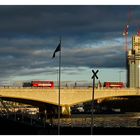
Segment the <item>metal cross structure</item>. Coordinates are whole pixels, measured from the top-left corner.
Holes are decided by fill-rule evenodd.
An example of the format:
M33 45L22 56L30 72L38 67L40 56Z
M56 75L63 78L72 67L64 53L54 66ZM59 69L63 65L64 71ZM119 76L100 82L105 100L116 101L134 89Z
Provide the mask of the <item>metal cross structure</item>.
M93 87L92 85L93 89L92 96L91 109L92 113L91 114L91 135L93 135L93 117L94 105L93 106L94 98L94 92L95 82L95 78L98 79L97 72L98 74L99 70L96 70L96 72L93 70L92 69L93 75L92 77L93 81Z

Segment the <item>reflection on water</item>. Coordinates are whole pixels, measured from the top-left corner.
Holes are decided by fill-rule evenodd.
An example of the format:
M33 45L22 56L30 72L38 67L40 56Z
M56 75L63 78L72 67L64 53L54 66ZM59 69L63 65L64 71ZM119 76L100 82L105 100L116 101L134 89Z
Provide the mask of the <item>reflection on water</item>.
M93 119L93 123L95 127L125 127L140 128L140 112L129 112L131 113L117 114L94 114ZM74 114L70 117L72 118L63 118L59 121L61 122L61 126L74 126L85 127L89 127L91 124L91 115L89 114ZM54 122L52 123L57 124L57 120L53 120Z
M95 115L94 118L94 122L95 126L99 127L140 127L140 126L138 126L138 121L140 118L140 113L126 113L124 114L105 115Z

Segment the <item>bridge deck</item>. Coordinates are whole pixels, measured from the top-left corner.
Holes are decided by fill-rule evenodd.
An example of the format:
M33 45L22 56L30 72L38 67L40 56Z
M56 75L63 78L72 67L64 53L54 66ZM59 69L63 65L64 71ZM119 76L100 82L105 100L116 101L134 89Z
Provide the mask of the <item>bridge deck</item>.
M0 88L0 97L15 98L20 99L33 100L51 104L58 105L58 89L43 89L25 88ZM89 101L92 99L92 88L77 88L73 89L65 88L66 89L61 89L61 94L60 92L61 100L61 106L65 106L66 105L70 106L79 103ZM139 96L140 94L140 93L139 89L95 89L95 99L117 96Z

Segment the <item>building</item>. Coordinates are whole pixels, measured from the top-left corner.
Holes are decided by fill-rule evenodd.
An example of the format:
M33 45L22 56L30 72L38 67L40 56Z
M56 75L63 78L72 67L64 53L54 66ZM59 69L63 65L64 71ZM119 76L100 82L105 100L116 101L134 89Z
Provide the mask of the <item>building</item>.
M132 37L132 49L128 51L128 69L127 67L128 73L128 87L133 88L140 88L140 35L136 35Z

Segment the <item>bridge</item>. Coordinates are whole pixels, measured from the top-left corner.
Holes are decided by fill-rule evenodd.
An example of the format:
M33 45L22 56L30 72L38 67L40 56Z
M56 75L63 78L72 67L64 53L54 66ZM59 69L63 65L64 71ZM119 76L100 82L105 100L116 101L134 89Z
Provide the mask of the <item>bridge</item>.
M16 100L21 100L25 101L25 100L31 103L31 102L46 103L46 104L58 106L58 89L47 89L23 88L14 88L10 87L8 88L0 88L0 98L4 98ZM61 102L60 100L60 105L62 108L62 113L67 111L68 112L70 111L70 107L74 105L79 103L91 101L92 99L92 88L62 88L60 94ZM124 96L140 96L140 90L135 88L131 89L127 89L126 88L122 89L95 89L94 92L94 100L99 99L111 97Z

